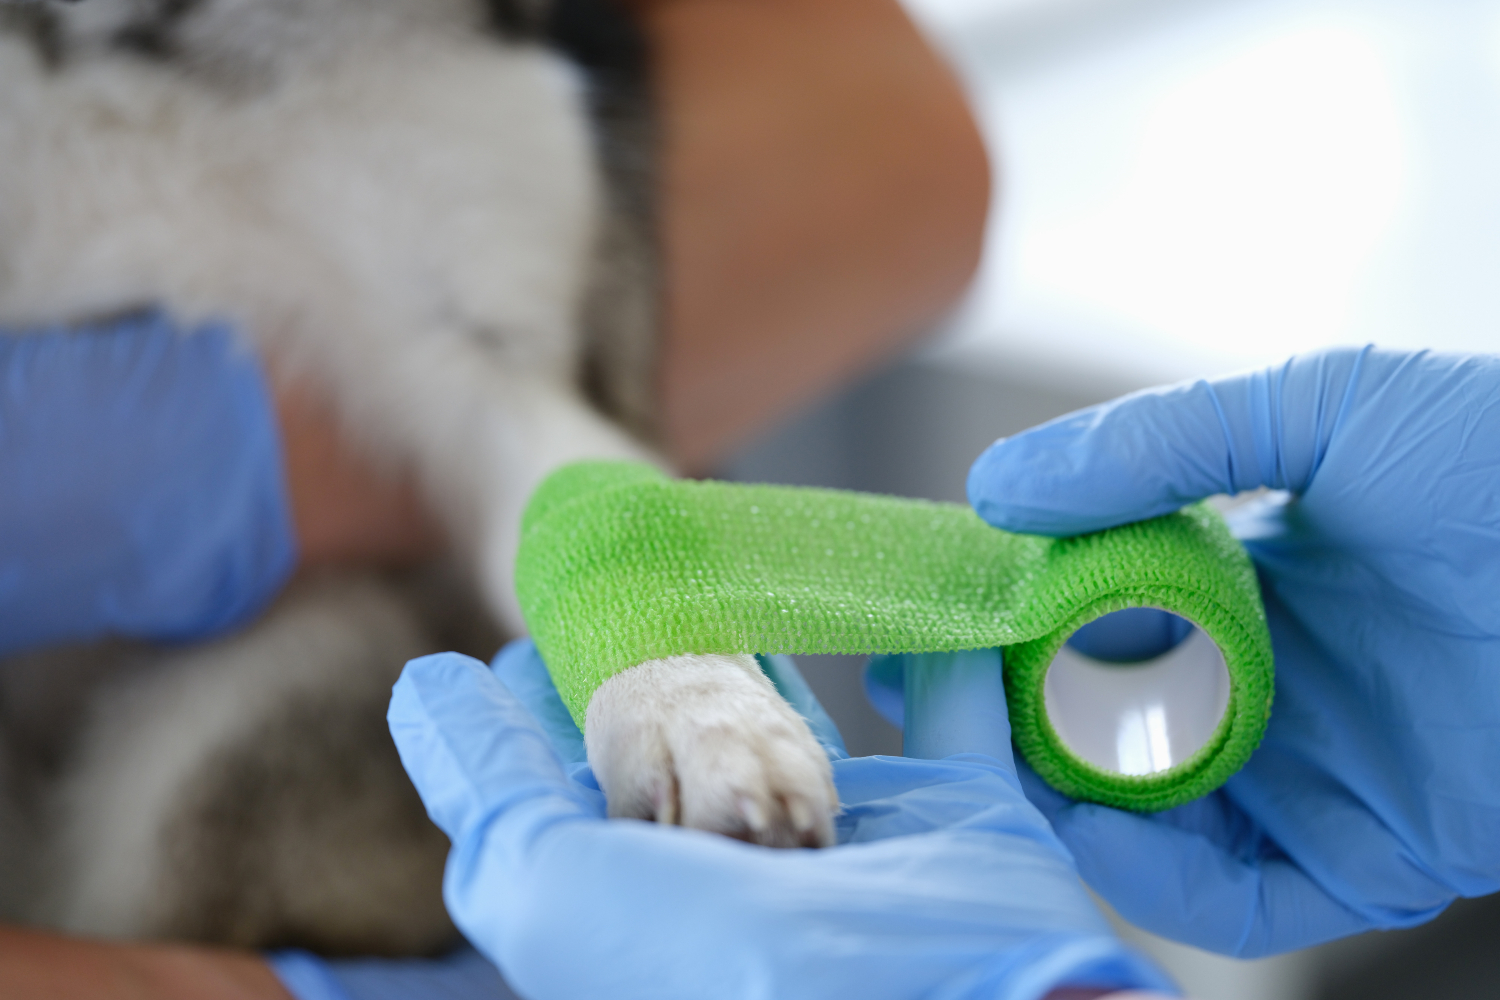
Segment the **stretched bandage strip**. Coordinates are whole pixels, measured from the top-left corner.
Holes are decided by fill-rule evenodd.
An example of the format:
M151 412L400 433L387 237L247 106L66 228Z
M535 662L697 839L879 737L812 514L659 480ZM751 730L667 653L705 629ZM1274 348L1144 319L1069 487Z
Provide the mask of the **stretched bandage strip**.
M1014 739L1034 768L1055 787L1072 796L1137 810L1166 809L1216 789L1248 759L1265 730L1272 694L1272 652L1252 563L1216 513L1200 504L1165 517L1066 540L1015 534L991 528L964 506L820 489L671 480L647 465L592 461L565 467L548 478L533 496L524 517L516 580L523 613L565 703L581 727L591 695L606 678L642 662L685 653L829 653L930 652L1001 646ZM1043 684L1054 655L1076 628L1108 612L1139 606L1158 606L1197 623L1222 651L1232 687L1223 719L1206 745L1178 766L1142 777L1102 770L1075 755L1060 740L1045 712Z

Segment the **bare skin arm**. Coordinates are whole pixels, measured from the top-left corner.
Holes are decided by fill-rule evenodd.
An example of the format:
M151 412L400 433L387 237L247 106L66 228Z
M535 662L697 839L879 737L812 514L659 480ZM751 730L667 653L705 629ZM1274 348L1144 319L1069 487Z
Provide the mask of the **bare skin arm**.
M666 331L659 375L664 434L670 455L687 469L702 469L769 421L865 370L911 341L957 297L976 267L989 194L987 158L958 86L893 0L633 0L654 49L664 126L662 233L665 253ZM374 470L341 440L332 417L304 387L284 385L277 390L288 484L303 565L410 563L436 550L443 541L409 478ZM0 926L0 996L22 1000L64 996L81 1000L289 1000L270 968L255 954L197 947L110 944Z
M655 46L655 73L664 122L662 234L665 254L666 330L660 377L663 424L669 454L685 467L701 470L766 424L879 363L921 335L958 297L977 267L990 192L988 156L958 83L893 0L638 0L635 5Z
M118 945L0 926L0 995L10 1000L53 1000L64 997L74 1000L291 1000L271 970L257 955L221 949L168 945Z
M286 479L301 564L306 567L337 565L409 565L438 550L443 543L441 531L423 507L413 478L388 470L374 469L341 439L334 415L308 387L282 384L277 390L276 409L282 435Z

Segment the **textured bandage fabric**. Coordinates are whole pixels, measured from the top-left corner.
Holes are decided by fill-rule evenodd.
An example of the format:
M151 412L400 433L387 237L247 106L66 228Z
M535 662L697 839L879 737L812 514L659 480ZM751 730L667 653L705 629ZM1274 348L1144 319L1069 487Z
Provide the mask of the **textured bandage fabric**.
M1259 742L1269 715L1272 692L1272 650L1252 564L1215 512L1200 505L1157 519L1066 540L1007 533L986 525L966 506L810 488L671 480L647 465L591 461L561 468L539 487L525 513L516 582L525 619L569 710L581 726L591 695L606 678L642 662L685 653L833 653L928 652L1003 646L1005 679L1014 738L1033 767L1055 787L1071 796L1147 812L1168 808L1212 791L1242 765ZM1052 658L1074 630L1105 613L1139 605L1163 608L1197 623L1221 648L1232 684L1228 708L1216 733L1198 753L1168 771L1127 777L1091 765L1065 748L1046 717L1042 687Z

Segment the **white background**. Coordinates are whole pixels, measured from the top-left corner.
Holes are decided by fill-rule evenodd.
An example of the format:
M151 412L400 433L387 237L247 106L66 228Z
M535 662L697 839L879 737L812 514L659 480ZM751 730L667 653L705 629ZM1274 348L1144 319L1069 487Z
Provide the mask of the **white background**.
M989 365L1078 386L1129 387L1258 365L1325 344L1371 343L1500 352L1500 3L1463 0L908 0L914 14L960 66L982 118L997 168L997 202L981 274L969 300L929 359L940 364Z

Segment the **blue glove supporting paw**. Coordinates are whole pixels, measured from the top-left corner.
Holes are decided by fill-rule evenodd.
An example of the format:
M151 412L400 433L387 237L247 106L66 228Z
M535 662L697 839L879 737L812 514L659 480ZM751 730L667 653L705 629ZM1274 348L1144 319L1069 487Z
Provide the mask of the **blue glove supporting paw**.
M322 959L304 951L288 950L268 955L269 965L295 1000L518 1000L492 964L471 948L465 946L446 956L434 959L412 958L397 959L381 958Z
M89 331L54 330L0 336L0 655L47 644L113 635L170 640L196 638L234 627L253 616L278 591L294 567L295 549L275 418L259 368L226 327L208 326L184 336L162 314L148 313Z
M1010 757L997 652L932 659L927 690L944 721L925 743L947 759L846 758L836 734L787 660L768 658L768 671L828 746L845 811L838 823L840 846L820 851L764 849L696 831L626 820L606 821L603 800L581 755L581 741L529 641L508 646L491 669L454 653L412 660L395 689L389 717L400 754L433 818L455 841L446 872L445 897L458 926L533 1000L581 997L839 997L1033 1000L1059 985L1172 988L1159 972L1119 943L1080 887L1071 859L1023 795ZM975 730L995 756L952 752Z
M1500 358L1391 353L1369 349L1325 352L1252 374L1144 393L1065 417L992 446L975 464L969 480L970 501L987 521L1006 530L1070 535L1160 514L1208 495L1265 486L1290 492L1237 511L1230 520L1258 566L1278 664L1275 704L1265 741L1245 769L1214 796L1150 818L1064 801L1038 780L1026 786L1075 855L1085 879L1126 917L1154 932L1217 951L1250 956L1293 949L1366 929L1408 926L1430 919L1455 898L1500 891L1500 486Z

